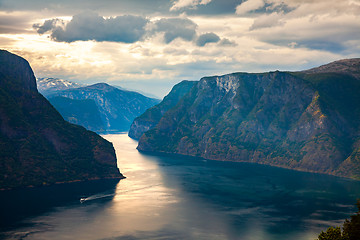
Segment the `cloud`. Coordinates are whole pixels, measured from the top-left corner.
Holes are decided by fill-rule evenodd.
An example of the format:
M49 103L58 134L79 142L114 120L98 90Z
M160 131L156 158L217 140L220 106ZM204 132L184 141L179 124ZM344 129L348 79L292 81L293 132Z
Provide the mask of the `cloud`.
M229 40L230 39L225 38L223 39L219 42L220 47L221 46L236 46L238 45L234 42Z
M196 7L198 5L206 5L212 1L213 0L176 0L173 5L170 9L170 11L176 11L183 8Z
M331 0L319 0L315 1L309 0L249 0L237 6L237 14L245 15L244 17L248 19L253 19L253 23L250 25L249 30L246 34L253 37L258 40L280 46L286 46L296 48L305 48L331 52L336 53L350 53L355 43L359 43L360 27L360 0L345 0L341 1ZM246 14L255 10L257 14Z
M44 20L46 21L42 24L33 24L33 28L36 29L39 34L43 34L51 30L56 28L59 24L60 23L63 27L65 23L63 20L59 19L55 18L57 19Z
M56 41L61 42L68 42L93 40L101 42L102 41L117 42L132 43L141 39L145 33L145 27L148 22L148 19L142 17L129 15L118 16L114 18L105 18L93 12L86 12L73 16L69 23L60 26L57 24L60 20L56 19L46 20L42 25L38 24L34 24L33 26L40 35L48 31L51 31L51 38Z
M272 27L282 25L284 24L283 17L283 13L282 13L272 12L274 13L262 15L255 19L251 27L250 26L250 30Z
M262 0L248 0L244 2L243 2L239 5L236 8L236 13L240 15L245 14L252 11L259 9L265 6L265 2Z
M28 23L32 17L31 15L26 13L20 14L14 16L10 13L2 12L0 10L0 34L13 34L26 33L28 32L27 28L32 25Z
M164 40L167 44L178 38L188 41L192 41L196 37L197 24L187 18L162 18L159 20L151 21L140 16L126 15L109 18L105 18L93 12L86 12L76 15L74 15L70 21L66 23L62 20L57 18L47 20L42 24L33 24L33 28L40 34L50 32L51 39L58 42L69 42L93 40L99 42L115 42L132 43L150 38L159 33L163 34Z
M163 18L155 22L152 30L154 33L161 32L159 33L164 33L164 40L167 44L178 38L189 41L192 41L193 39L196 35L197 24L195 23L191 20L187 18Z
M264 28L255 28L248 34L261 41L281 46L288 46L292 45L296 48L306 48L319 50L336 53L345 52L343 53L356 51L353 47L354 43L360 44L360 31L356 31L356 29L360 29L360 17L348 15L341 15L337 16L320 16L317 18L310 16L298 18L286 18L285 16L286 23L280 26Z
M215 43L220 41L220 37L214 33L206 33L199 36L196 41L196 45L201 47L204 46L209 43Z

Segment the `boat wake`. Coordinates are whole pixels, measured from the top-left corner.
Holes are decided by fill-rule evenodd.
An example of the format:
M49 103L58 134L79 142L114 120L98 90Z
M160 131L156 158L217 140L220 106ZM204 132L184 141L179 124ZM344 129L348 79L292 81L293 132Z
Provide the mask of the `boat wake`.
M162 184L155 184L157 185L152 185L139 188L126 190L111 194L96 194L88 197L84 197L80 198L80 203L85 203L83 202L88 201L100 199L110 197L112 197L116 195L121 195L125 193L133 192L137 191L152 188L160 185Z

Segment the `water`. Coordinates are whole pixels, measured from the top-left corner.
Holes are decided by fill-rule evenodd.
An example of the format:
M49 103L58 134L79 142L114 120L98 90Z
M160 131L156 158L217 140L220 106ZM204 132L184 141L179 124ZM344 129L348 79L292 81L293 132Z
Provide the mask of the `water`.
M306 173L254 164L212 161L183 157L157 156L141 154L136 149L137 142L128 138L125 133L103 136L113 143L116 149L119 165L122 172L127 178L120 181L101 181L82 183L65 184L56 186L0 192L0 238L11 239L99 239L107 240L160 239L232 239L255 240L286 240L291 239L314 240L320 232L330 226L341 225L344 220L355 211L356 198L360 198L360 182L325 175ZM80 198L85 200L80 204Z

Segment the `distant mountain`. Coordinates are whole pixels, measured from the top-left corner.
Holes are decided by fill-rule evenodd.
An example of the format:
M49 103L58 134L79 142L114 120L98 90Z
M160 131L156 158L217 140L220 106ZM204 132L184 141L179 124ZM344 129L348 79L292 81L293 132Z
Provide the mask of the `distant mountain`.
M359 71L360 63L359 59L349 59L336 62L306 71L300 72L274 72L253 74L245 73L235 73L222 76L204 77L193 86L189 92L182 97L178 103L164 114L158 124L150 130L144 133L140 139L138 149L142 151L160 152L196 156L208 159L234 161L252 162L307 171L324 173L360 179L360 84ZM147 118L141 120L146 123Z
M121 178L117 163L114 149L111 143L105 140L96 134L81 127L66 122L50 103L37 91L35 78L32 70L26 60L20 57L0 49L0 190L20 187L45 185L57 183L109 178Z
M97 132L105 132L106 127L104 123L101 118L101 114L94 100L90 99L78 100L59 96L57 97L53 97L49 99L50 103L56 108L63 117L67 121L84 127L89 130Z
M144 112L149 108L160 102L160 100L146 97L138 93L129 91L121 90L116 87L111 86L105 83L100 83L84 87L64 90L55 92L47 96L50 102L53 102L56 107L66 120L79 124L99 133L108 132L123 132L128 131L133 120ZM101 122L89 119L90 114L89 111L95 116L100 115ZM84 107L76 108L80 103L71 103L71 100L81 100ZM93 106L85 107L84 104L89 104ZM95 102L96 108L93 105Z
M187 81L185 80L175 85L167 96L160 103L153 107L149 109L144 113L135 119L131 125L129 132L129 136L134 139L139 140L143 133L156 126L166 111L175 106L184 95L190 91L190 90L197 81Z
M81 84L62 79L56 78L38 78L36 79L37 83L38 91L45 96L45 97L54 93L58 91L87 86L85 84Z

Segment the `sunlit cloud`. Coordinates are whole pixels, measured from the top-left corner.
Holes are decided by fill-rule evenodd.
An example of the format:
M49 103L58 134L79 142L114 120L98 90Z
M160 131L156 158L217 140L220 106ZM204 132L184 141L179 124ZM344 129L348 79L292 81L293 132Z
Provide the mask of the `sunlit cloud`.
M174 11L185 8L194 7L198 6L199 5L205 5L211 2L213 0L176 0L173 5L170 9L170 11Z
M236 13L240 15L245 14L252 11L256 10L265 6L265 2L262 0L248 0L241 3L241 4L237 6L236 11Z

